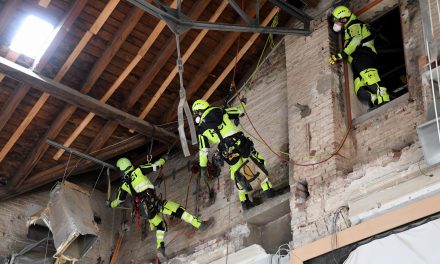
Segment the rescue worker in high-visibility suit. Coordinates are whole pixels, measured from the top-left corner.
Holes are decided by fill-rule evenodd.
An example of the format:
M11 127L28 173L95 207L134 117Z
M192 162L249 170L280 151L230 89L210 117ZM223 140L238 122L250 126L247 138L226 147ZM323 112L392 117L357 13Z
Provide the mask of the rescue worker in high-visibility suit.
M186 211L186 209L176 202L168 200L162 200L157 197L155 193L155 186L146 175L157 170L165 164L167 157L163 157L153 163L148 163L135 168L128 158L120 158L116 164L120 171L123 179L123 183L119 188L116 199L107 203L111 208L115 208L126 199L127 194L131 195L136 207L141 207L141 212L148 217L151 231L156 229L156 242L157 248L162 255L165 256L164 236L167 229L166 225L159 213L173 216L179 218L200 230L205 230L213 223L213 219L206 221L202 221Z
M236 124L239 119L240 115L244 113L245 100L240 101L240 106L227 108L211 107L206 100L200 99L193 102L192 109L198 129L199 151L199 161L202 177L206 177L207 172L208 152L210 144L218 144L218 150L223 159L229 166L230 176L238 189L239 199L244 210L251 209L254 205L250 200L248 194L249 190L247 182L240 171L244 163L249 159L264 173L260 185L264 193L269 197L273 197L275 193L269 180L264 157L258 152L254 148L253 142L240 131Z
M343 52L330 56L329 63L333 64L345 58L351 64L354 76L354 89L357 96L361 102L368 104L371 109L390 101L390 97L386 88L381 85L381 80L376 65L377 52L374 43L376 33L369 25L360 21L346 6L337 6L332 13L332 19L334 23L333 28L333 32L339 32L344 29L344 47Z

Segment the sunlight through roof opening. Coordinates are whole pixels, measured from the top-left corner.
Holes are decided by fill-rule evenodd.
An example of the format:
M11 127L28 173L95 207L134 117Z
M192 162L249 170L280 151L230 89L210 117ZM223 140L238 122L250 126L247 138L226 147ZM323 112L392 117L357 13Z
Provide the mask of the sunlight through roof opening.
M54 30L54 26L48 22L40 18L33 15L28 15L23 21L12 41L10 49L16 52L26 55L31 58L35 58L43 54L46 49L50 43L51 39L51 34Z

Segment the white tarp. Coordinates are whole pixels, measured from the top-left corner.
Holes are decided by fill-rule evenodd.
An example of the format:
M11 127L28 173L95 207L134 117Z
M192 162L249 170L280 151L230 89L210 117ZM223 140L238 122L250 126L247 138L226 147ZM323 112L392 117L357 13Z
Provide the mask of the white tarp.
M438 219L422 225L397 234L390 235L384 238L375 240L365 245L359 247L350 254L344 264L388 264L392 263L407 264L440 264L440 219Z

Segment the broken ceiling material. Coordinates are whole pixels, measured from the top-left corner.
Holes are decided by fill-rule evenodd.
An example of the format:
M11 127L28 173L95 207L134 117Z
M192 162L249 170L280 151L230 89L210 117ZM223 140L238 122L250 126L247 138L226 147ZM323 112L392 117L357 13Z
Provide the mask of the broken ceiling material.
M89 193L78 186L72 183L64 181L64 183L60 182L55 186L50 195L50 199L46 208L37 215L33 216L28 223L28 226L36 224L42 220L52 233L56 251L54 257L72 261L80 260L91 248L98 238L97 234L98 230L97 226L93 223L93 212L90 204Z

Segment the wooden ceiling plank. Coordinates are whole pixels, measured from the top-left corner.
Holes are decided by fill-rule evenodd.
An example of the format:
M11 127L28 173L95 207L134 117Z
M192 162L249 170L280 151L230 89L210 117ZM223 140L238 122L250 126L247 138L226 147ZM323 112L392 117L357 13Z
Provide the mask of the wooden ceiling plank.
M164 92L174 79L178 72L178 68L176 65L175 67L168 76L162 84L158 90L153 96L153 97L145 108L140 115L139 118L144 119L148 114ZM183 64L185 63L193 53L199 45L208 32L208 30L204 28L197 36L194 41L187 50L182 57ZM228 0L223 0L215 12L208 21L212 23L217 22L217 20L228 5Z
M190 83L186 87L186 91L188 101L196 92L202 85L209 76L211 72L215 69L225 55L241 34L237 32L232 32L225 36L216 48L212 53L212 54L199 69L199 71L195 74ZM170 122L177 117L177 112L176 110L179 102L179 98L177 98L164 116L164 122ZM247 13L248 17L253 17L256 12L255 5L252 5L252 7ZM265 1L260 1L260 8L264 5ZM240 18L237 23L242 20Z
M163 48L161 53L154 61L153 65L145 73L137 83L135 87L130 94L124 101L122 105L122 110L127 111L136 103L153 81L156 76L159 72L166 64L176 50L175 37L171 36L167 41L167 45ZM94 147L89 149L89 151L97 150L97 149L101 148L114 132L118 126L112 121L108 121L104 126L109 128L105 133L101 133L94 139L90 145ZM198 4L194 6L189 15L193 19L197 19L209 3L209 1L198 0ZM185 33L180 36L182 40L185 38L186 34Z
M5 5L1 11L0 16L0 33L3 33L11 16L13 15L16 8L21 2L21 0L8 0Z
M9 50L5 58L11 61L16 62L16 61L20 55L20 54L11 50ZM5 77L5 75L1 73L0 74L0 82L2 82ZM1 127L0 130L1 132Z
M165 143L172 143L177 137L176 135L162 128L153 125L121 110L101 102L93 97L84 94L74 89L53 80L37 74L30 70L0 57L0 70L13 79L17 79L34 87L37 89L66 102L77 106L90 112L93 112L106 119L115 121L125 127L133 129L142 134L150 136L154 128L157 139Z
M45 8L47 8L49 5L51 1L52 0L40 0L38 4L39 5Z
M157 25L139 50L136 56L124 70L122 73L107 91L100 101L105 103L113 94L119 87L150 49L166 25L166 23L160 20ZM94 113L89 113L86 117L78 126L75 130L68 138L63 145L69 147L74 141L81 133L91 121L95 115ZM53 157L56 160L58 160L64 152L61 148ZM175 9L177 6L177 2L178 1L174 0L170 7ZM91 88L94 83L86 81L86 86ZM141 9L134 7L138 10ZM97 78L100 76L96 76L96 80Z
M70 28L84 7L86 3L85 1L77 0L72 6L66 15L54 31L54 36L53 40L42 56L38 60L35 67L35 71L38 72L42 70L52 56L54 51L65 37ZM4 127L5 125L11 117L24 97L31 87L27 84L21 84L15 91L11 98L10 98L6 104L2 107L0 115L0 132ZM16 61L16 59L20 54L16 53L10 50L6 58L12 61ZM5 76L2 73L1 76Z
M15 187L22 185L32 171L33 169L43 156L47 149L46 139L55 139L56 137L61 131L67 122L76 110L76 106L72 105L68 105L63 108L52 123L50 127L39 141L36 146L28 156L16 175L11 181L11 185ZM105 65L109 63L115 54L115 51L118 46L120 47L126 38L125 36L128 32L128 28L121 27L115 35L112 41L99 60L95 64L79 92L88 93L93 86L97 79L96 76L99 76L99 72L105 69ZM137 12L132 14L136 16ZM134 19L132 16L130 19Z
M90 30L85 34L62 68L57 74L54 79L56 81L60 81L64 76L67 71L79 55L82 50L94 34L96 34L108 18L113 11L120 0L111 0L105 7L103 11L95 22L92 26ZM0 152L0 163L12 148L13 146L23 133L41 109L50 96L49 97L49 93L44 92L39 98L30 111L21 123L19 127L9 139L5 145ZM104 12L105 16L102 16Z
M113 40L93 67L84 84L80 90L83 93L88 93L96 82L105 69L109 64L120 48L141 18L144 13L142 10L134 6L127 15L125 20L113 38ZM69 147L73 142L76 138L92 119L94 115L93 113L89 113L87 117L83 120L73 133L66 141L63 146ZM60 149L53 158L57 161L65 151ZM64 116L64 120L68 119L72 116ZM101 98L101 102L104 102Z
M242 60L241 59L250 48L260 35L259 33L254 33L251 37L240 50L238 53L231 61L221 74L214 83L202 97L204 100L208 100L209 98L212 94L218 87L232 70L238 61ZM272 20L278 12L280 8L273 8L266 18L265 19L261 24L261 26L267 26Z

